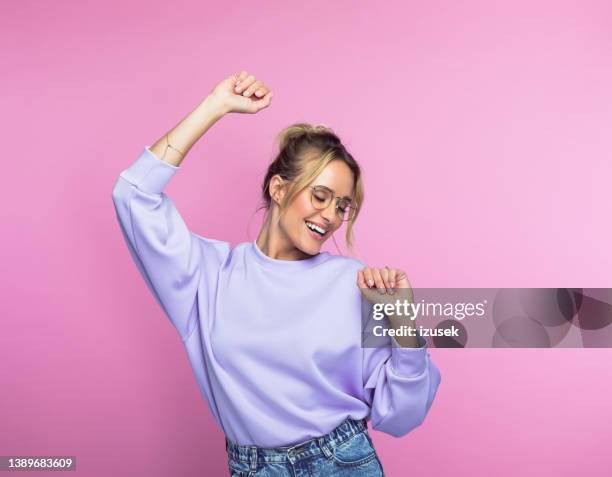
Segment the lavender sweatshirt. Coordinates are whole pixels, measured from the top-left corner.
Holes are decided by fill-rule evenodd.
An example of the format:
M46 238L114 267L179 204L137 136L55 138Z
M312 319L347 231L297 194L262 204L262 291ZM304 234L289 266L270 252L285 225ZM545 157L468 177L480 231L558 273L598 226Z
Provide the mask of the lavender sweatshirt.
M361 348L363 300L356 282L358 270L366 265L361 261L324 252L305 260L292 261L273 259L264 254L254 242L244 242L232 248L228 242L202 237L190 231L172 201L162 190L180 168L159 160L146 145L137 160L121 173L114 186L112 196L120 226L130 253L146 283L181 338L202 394L216 420L228 438L239 444L273 447L295 444L327 433L348 418L369 418L373 429L398 437L406 434L422 423L436 394L441 378L422 338L420 348L401 348L394 339L386 347Z

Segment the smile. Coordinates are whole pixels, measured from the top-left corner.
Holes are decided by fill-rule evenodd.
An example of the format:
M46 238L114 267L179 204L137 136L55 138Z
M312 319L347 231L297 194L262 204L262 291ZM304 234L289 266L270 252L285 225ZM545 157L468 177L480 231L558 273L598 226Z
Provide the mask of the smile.
M326 234L326 231L322 228L308 221L305 221L307 227L310 231L312 236L318 240L322 239Z

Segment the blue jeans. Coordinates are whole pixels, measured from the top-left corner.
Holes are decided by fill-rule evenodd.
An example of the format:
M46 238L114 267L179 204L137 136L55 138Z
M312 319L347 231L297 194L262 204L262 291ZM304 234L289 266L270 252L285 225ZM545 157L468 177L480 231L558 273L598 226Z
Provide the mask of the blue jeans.
M314 476L337 477L384 477L383 469L368 432L366 420L354 420L349 418L329 433L294 445L271 448L266 448L253 445L239 445L225 437L230 477L297 477Z

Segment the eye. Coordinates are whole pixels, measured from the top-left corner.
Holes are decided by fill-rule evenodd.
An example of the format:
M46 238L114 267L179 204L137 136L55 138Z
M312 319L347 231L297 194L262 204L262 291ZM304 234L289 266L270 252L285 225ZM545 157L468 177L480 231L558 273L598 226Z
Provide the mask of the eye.
M315 199L319 202L325 202L326 198L326 196L319 193L320 194L315 193L314 196Z

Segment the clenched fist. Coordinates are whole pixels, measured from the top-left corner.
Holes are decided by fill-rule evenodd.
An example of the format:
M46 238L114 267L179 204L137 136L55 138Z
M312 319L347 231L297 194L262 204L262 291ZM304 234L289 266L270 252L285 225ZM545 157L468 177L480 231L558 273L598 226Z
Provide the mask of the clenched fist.
M406 300L413 301L413 293L411 285L404 271L386 266L383 268L366 267L358 271L357 278L357 284L364 297L372 304L379 303L394 303L398 300Z
M263 82L255 78L252 74L248 74L244 69L239 73L233 74L216 85L208 96L223 110L223 113L233 112L244 113L255 113L265 108L271 104L272 92Z

